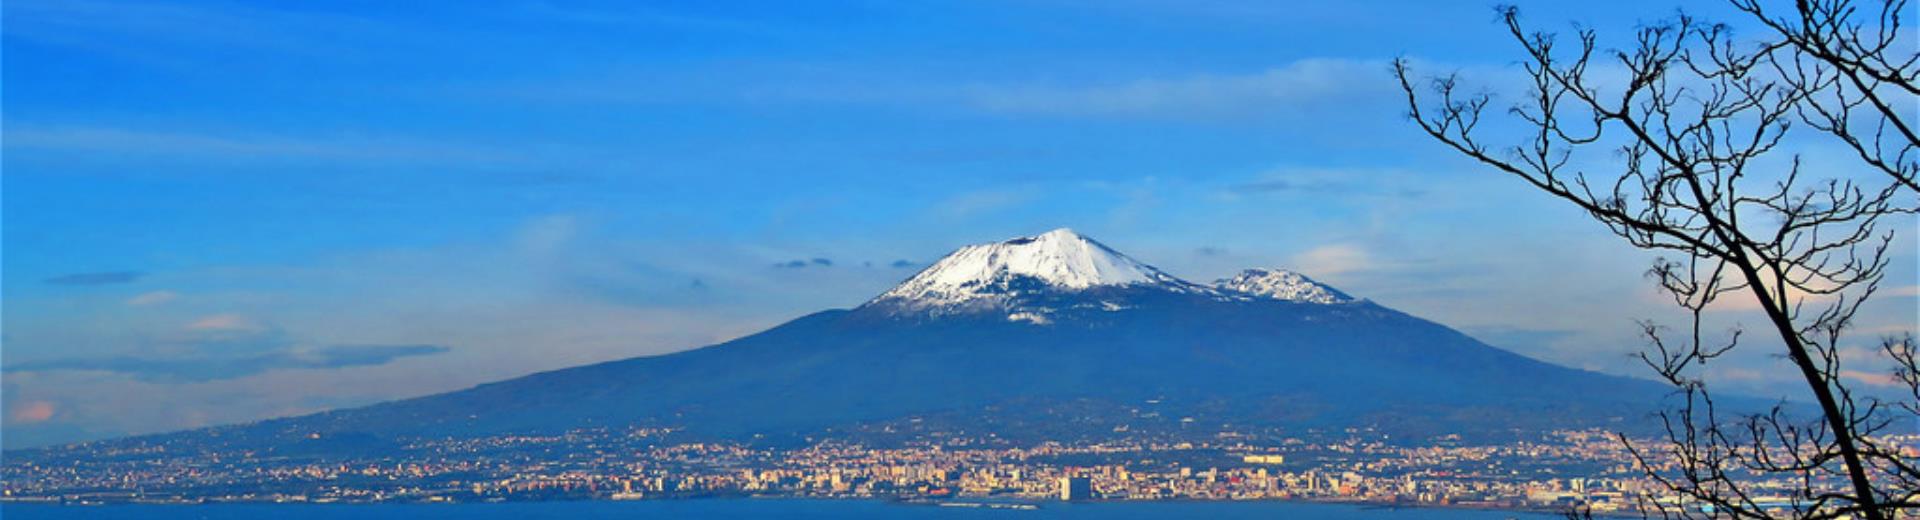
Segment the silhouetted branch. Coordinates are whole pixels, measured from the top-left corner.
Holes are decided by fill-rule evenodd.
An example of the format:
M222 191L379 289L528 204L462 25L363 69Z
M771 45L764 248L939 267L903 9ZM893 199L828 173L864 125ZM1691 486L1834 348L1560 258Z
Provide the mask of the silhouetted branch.
M1920 413L1920 390L1895 403L1859 396L1844 375L1840 343L1884 275L1896 226L1885 230L1880 219L1914 212L1916 142L1903 112L1888 107L1912 107L1916 99L1913 47L1892 45L1900 30L1852 22L1859 11L1846 1L1800 1L1801 21L1771 20L1752 0L1734 0L1737 7L1762 19L1779 37L1741 50L1726 27L1685 16L1639 29L1629 49L1602 51L1592 30L1577 31L1567 47L1554 34L1526 31L1513 7L1500 10L1506 31L1521 45L1528 95L1505 111L1508 118L1489 117L1492 93L1467 93L1456 75L1417 81L1404 59L1393 64L1415 125L1453 150L1581 209L1612 233L1639 248L1663 253L1646 274L1689 318L1681 331L1644 320L1639 324L1649 346L1638 358L1673 387L1681 404L1660 414L1667 445L1655 450L1621 439L1654 482L1681 502L1647 501L1642 511L1668 518L1887 518L1918 509L1913 462L1876 437L1890 425L1889 410ZM1705 366L1739 347L1744 331L1738 327L1719 335L1702 329L1708 308L1755 303L1821 414L1797 421L1788 407L1723 417L1703 376ZM1809 171L1797 153L1782 148L1794 123L1799 121L1855 149L1865 167L1891 175L1891 183L1870 186L1842 171ZM1894 378L1920 389L1911 340L1889 339L1882 350L1902 366ZM1755 497L1753 481L1797 482L1784 496ZM1886 2L1879 21L1898 26L1900 2ZM1872 135L1862 133L1861 118L1875 119ZM1500 132L1518 128L1522 133L1503 140Z

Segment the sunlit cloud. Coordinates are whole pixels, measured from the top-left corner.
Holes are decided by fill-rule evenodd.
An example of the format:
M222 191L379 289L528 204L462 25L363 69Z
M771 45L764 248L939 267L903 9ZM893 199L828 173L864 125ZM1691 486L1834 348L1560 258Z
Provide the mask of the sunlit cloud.
M1887 389L1895 389L1902 388L1906 385L1891 373L1844 369L1839 372L1839 376L1843 379L1865 385Z
M55 415L56 409L53 403L46 401L30 401L15 405L8 415L10 421L19 424L30 424L48 421Z

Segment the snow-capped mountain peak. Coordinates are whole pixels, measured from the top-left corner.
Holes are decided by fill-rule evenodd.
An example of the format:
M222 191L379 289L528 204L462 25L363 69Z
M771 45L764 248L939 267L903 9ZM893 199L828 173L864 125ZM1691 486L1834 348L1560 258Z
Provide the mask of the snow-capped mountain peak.
M874 302L887 301L913 308L964 306L999 301L1033 291L1076 291L1105 286L1156 286L1184 292L1206 289L1144 264L1070 229L1062 228L1040 234L998 242L966 246L947 255L913 277L876 298Z
M1046 326L1059 318L1088 312L1099 313L1116 312L1132 308L1148 295L1174 293L1219 301L1277 300L1297 303L1340 304L1361 301L1340 291L1295 272L1278 269L1251 269L1208 286L1195 284L1166 273L1064 227L1037 235L962 247L862 306L892 316L932 317L963 314L1000 313L1008 320Z
M1305 275L1282 269L1249 269L1229 278L1217 280L1213 285L1218 289L1289 301L1326 304L1354 302L1356 299L1332 287L1313 280Z

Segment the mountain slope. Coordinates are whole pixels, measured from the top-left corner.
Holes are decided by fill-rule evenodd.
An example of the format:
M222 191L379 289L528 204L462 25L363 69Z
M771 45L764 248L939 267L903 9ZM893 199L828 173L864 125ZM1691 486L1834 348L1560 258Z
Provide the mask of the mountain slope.
M1372 425L1411 435L1487 432L1609 425L1637 417L1666 391L1657 384L1550 365L1489 346L1452 330L1348 295L1294 273L1254 270L1211 287L1188 283L1066 229L962 249L857 309L819 312L753 335L701 349L552 371L440 395L263 423L241 430L247 436L302 437L316 433L394 438L645 425L678 427L696 435L753 440L946 428L1015 438L1058 439L1108 435L1114 431L1202 433L1223 427L1300 429Z

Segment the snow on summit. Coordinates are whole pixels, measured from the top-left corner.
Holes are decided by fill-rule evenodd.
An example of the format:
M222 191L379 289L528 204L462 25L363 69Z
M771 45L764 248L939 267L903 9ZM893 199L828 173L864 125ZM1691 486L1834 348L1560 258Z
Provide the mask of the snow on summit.
M1341 291L1286 270L1251 269L1207 287L1191 283L1131 258L1096 241L1064 228L1036 235L960 248L867 304L897 312L931 311L934 315L980 311L1008 312L1008 320L1045 324L1064 308L1085 308L1112 311L1128 308L1126 301L1109 291L1084 300L1061 300L1056 297L1098 288L1146 289L1204 296L1223 301L1269 299L1301 303L1332 304L1358 301Z
M1289 301L1328 304L1354 302L1354 298L1338 290L1295 272L1279 269L1249 269L1233 277L1216 281L1214 286L1220 289Z
M1017 238L1001 242L968 246L948 255L908 282L922 281L930 287L957 287L970 282L1007 274L1032 276L1055 286L1074 288L1084 288L1096 285L1119 285L1149 282L1170 277L1069 229L1061 228L1040 235Z
M1077 290L1101 286L1156 285L1183 291L1198 287L1129 257L1069 229L1061 228L1046 233L999 242L966 246L944 257L912 278L881 295L877 300L904 300L926 305L949 305L1018 292L1037 282L1046 288Z

